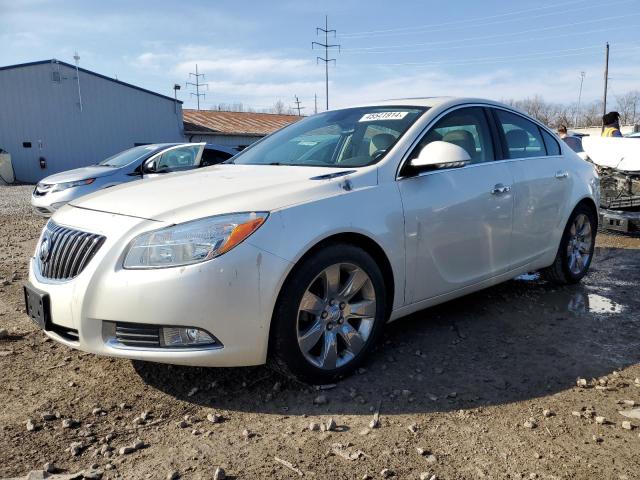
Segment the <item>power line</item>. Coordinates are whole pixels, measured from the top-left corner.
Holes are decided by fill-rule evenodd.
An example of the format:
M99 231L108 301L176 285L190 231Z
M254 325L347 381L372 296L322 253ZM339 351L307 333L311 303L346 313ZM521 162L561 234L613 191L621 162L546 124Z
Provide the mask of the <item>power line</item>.
M480 44L473 44L473 48L478 48L511 45L515 43L519 43L562 38L599 33L608 32L614 30L619 31L624 29L633 28L635 29L640 28L640 25L624 25L622 26L614 26L607 28L581 31L565 33L561 34L536 37L529 36L525 38L496 42ZM411 50L404 50L400 52L392 52L395 53L416 53L430 51L454 50L463 48L468 49L470 45L464 44L465 45L444 46L440 46L436 48L430 47ZM357 49L344 49L344 54L353 56L362 55L388 53L384 50L388 48L399 48L400 46L392 46L386 47L382 46L380 47L361 47L364 48L376 48L376 50L358 51L352 51Z
M543 60L555 58L563 58L583 55L589 51L597 48L601 48L601 44L594 46L565 50L565 52L575 52L573 53L566 53L555 55L559 52L563 52L558 50L532 53L533 54L511 56L495 57L489 57L470 59L464 59L460 61L442 62L415 62L393 63L356 64L351 65L366 66L410 66L415 67L426 66L430 67L444 65L479 65L527 60L531 60L533 58L542 56ZM640 45L635 45L622 48L616 51L622 52L633 51L640 49Z
M393 34L382 34L359 37L354 37L353 40L372 38L378 38L403 35L411 35L421 33L436 33L444 31L448 32L452 30L463 28L469 28L486 27L504 24L521 20L518 18L512 18L500 20L480 23L476 22L472 25L446 26L424 28L425 32L418 31L412 32L401 32ZM558 16L556 11L527 16L527 21L529 22L535 19L552 16ZM601 8L601 5L593 5L574 9L572 13L583 11L595 8ZM628 3L636 0L619 0L610 2L606 5L611 6L619 4Z
M292 107L298 110L298 116L301 116L301 110L305 108L300 106L301 103L297 95L294 95L295 100L294 102L296 105L296 107Z
M384 33L405 31L410 30L419 30L460 24L473 23L483 20L487 20L536 11L544 10L552 8L556 10L560 7L566 6L579 3L586 3L582 0L571 0L566 2L531 8L499 14L481 17L477 17L461 20L457 20L446 22L441 22L434 24L429 24L411 27L402 27L387 29L345 33L339 35L344 38L361 36Z
M205 87L208 91L208 83L200 83L200 77L204 78L205 75L198 73L198 67L197 63L195 67L196 73L189 73L189 79L191 76L195 77L195 83L187 81L185 86L195 86L196 90L196 93L190 92L190 96L196 96L197 100L197 110L200 110L200 99L201 95L203 98L207 95L204 93L200 93L200 87Z
M583 25L593 23L597 23L609 20L614 20L625 19L632 17L640 16L640 13L628 13L630 14L599 18L595 19L540 28L535 28L513 32L462 38L451 40L435 41L398 45L370 47L361 47L351 48L349 52L358 51L373 50L383 48L387 49L396 48L394 49L410 48L420 46L437 46L462 43L467 42L472 42L479 40L498 38L502 38L517 35L547 31L560 28L564 28Z
M312 43L312 50L316 45L325 49L325 57L317 56L317 63L322 60L325 64L325 82L326 104L326 109L329 109L328 67L330 62L336 63L336 59L329 58L329 50L336 48L340 51L340 44L329 44L328 39L328 34L333 33L336 37L336 29L329 30L328 25L328 16L325 16L325 28L319 27L316 28L316 35L323 31L325 35L325 44L314 41Z

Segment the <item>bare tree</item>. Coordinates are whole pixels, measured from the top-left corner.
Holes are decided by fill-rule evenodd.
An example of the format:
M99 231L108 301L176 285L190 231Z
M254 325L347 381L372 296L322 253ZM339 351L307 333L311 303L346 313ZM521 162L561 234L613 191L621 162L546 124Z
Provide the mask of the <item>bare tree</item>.
M280 114L284 114L287 107L281 99L278 99L274 104L272 108L273 113Z
M603 106L602 101L599 100L586 105L582 112L583 113L582 118L582 126L598 126L602 124L602 114Z
M278 99L274 104L272 108L271 109L270 113L281 114L293 115L294 114L293 109L289 106L288 106L280 99Z
M637 119L640 113L640 91L630 91L623 95L616 96L616 108L620 115L620 120L621 124L631 124L635 125Z

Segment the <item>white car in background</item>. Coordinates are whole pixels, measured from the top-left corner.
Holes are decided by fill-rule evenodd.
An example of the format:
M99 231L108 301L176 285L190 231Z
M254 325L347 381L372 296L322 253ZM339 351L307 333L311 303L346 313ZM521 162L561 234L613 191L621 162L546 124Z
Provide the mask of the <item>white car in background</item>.
M193 366L238 366L263 364L269 356L279 368L309 382L327 382L353 371L371 349L386 322L540 268L548 279L561 284L578 282L587 272L593 256L597 225L598 179L593 166L580 158L543 125L511 107L480 99L427 98L388 101L321 113L304 119L261 140L223 165L119 186L75 200L55 213L43 231L31 262L25 293L28 314L52 338L68 346L102 355Z
M47 217L67 203L84 195L120 184L168 173L193 169L220 163L234 156L238 152L226 146L202 143L165 143L138 146L125 150L94 165L70 170L51 175L39 181L31 195L31 204L35 213Z

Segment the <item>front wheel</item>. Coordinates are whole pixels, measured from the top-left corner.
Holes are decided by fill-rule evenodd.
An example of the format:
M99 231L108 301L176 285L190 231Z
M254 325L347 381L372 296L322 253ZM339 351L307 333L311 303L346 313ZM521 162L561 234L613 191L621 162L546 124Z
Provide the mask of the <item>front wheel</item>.
M565 228L557 254L553 264L542 271L543 276L548 280L557 284L571 284L579 282L587 273L593 257L597 227L597 218L595 213L585 205L579 205L573 212Z
M386 320L387 302L384 281L380 268L369 254L360 248L346 244L331 244L306 258L292 273L283 287L273 319L271 354L277 368L302 380L314 383L326 383L353 372L372 348Z

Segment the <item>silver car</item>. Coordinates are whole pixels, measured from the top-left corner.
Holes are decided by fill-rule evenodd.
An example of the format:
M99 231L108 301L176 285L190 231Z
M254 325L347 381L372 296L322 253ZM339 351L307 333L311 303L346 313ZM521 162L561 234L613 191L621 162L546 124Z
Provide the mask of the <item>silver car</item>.
M238 152L231 148L219 145L200 143L173 143L169 144L153 144L133 147L106 159L96 165L71 170L52 175L40 181L32 193L31 204L36 213L47 217L70 201L87 194L119 184L167 173L218 164L232 157Z

